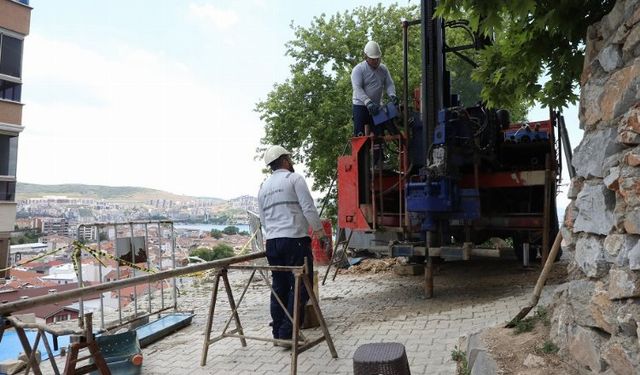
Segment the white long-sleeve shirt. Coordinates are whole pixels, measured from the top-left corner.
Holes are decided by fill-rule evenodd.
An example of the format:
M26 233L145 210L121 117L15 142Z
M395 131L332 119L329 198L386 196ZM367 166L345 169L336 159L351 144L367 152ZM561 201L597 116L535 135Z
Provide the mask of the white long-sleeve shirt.
M373 69L365 60L354 67L351 74L351 79L353 91L353 95L352 99L354 105L366 105L371 101L377 104L381 104L383 90L386 90L387 96L396 95L394 83L387 68L384 64L380 64L377 69Z
M323 229L318 212L304 178L300 175L284 169L278 169L262 184L258 194L258 203L261 223L265 231L266 239L280 238L284 237L291 238L300 238L309 236L308 229L310 225L314 232Z

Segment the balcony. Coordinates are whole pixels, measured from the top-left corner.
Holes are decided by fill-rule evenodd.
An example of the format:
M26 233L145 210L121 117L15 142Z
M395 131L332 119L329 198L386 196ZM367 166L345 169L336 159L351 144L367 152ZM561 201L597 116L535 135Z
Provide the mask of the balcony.
M10 232L14 230L16 211L16 203L11 201L0 201L0 233L5 232Z
M28 35L30 28L30 21L31 9L28 5L28 0L15 1L9 0L0 0L0 25L1 27L18 33L24 35Z
M22 110L23 104L17 102L5 100L0 100L0 123L19 125L23 124L22 123Z

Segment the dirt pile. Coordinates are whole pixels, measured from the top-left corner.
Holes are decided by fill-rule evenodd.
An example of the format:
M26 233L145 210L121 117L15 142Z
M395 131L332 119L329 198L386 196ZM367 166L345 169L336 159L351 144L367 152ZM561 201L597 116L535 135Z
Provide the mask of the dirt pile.
M399 258L384 258L380 259L364 259L359 263L343 271L345 273L358 275L363 274L370 274L368 273L376 274L383 273L392 272L393 268L396 264L400 264Z
M529 375L578 375L578 371L562 359L557 353L558 348L553 345L549 339L549 332L550 326L537 321L531 331L516 334L516 328L495 327L487 330L484 337L488 349L498 366L498 370L500 374Z

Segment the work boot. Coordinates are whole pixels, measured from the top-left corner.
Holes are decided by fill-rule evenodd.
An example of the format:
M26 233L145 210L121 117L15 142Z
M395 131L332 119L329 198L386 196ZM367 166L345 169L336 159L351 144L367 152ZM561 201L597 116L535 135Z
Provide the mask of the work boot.
M292 344L288 342L285 343L275 342L273 344L274 347L281 347L285 349L286 350L290 350L292 348Z

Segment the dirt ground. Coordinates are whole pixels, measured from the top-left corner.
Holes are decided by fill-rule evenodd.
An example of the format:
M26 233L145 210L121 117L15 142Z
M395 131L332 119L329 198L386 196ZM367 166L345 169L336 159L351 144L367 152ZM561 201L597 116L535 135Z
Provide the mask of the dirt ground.
M478 258L467 262L463 261L449 262L435 262L434 267L434 284L437 288L438 284L452 284L459 288L470 287L475 290L500 286L521 288L534 286L541 271L540 263L533 263L529 268L523 268L514 260L510 260L487 258ZM372 259L364 259L358 264L340 272L343 273L360 275L393 273L394 265L403 264L402 258L390 258ZM567 275L565 260L555 263L547 279L547 285L563 283Z
M493 357L496 361L501 374L528 375L576 375L580 373L554 353L545 353L543 347L549 336L549 327L538 321L533 331L516 334L512 328L496 327L489 329L485 334L485 342ZM529 365L524 364L528 361Z
M528 268L523 268L514 260L490 259L484 258L466 262L435 263L434 290L437 298L444 298L448 295L469 295L489 299L523 290L532 290L539 276L541 269L539 262ZM571 375L579 373L560 358L557 354L544 352L542 348L549 337L549 326L539 320L532 331L516 335L513 330L499 326L488 329L485 334L485 342L497 363L500 374L529 375ZM384 274L393 275L394 265L403 263L400 259L385 258L381 259L364 259L361 263L341 272L374 278ZM565 282L567 275L567 262L562 260L554 264L545 285L555 285ZM526 358L531 355L530 359L538 362L528 367L524 365ZM414 280L424 276L413 276Z

